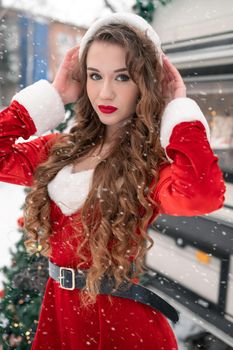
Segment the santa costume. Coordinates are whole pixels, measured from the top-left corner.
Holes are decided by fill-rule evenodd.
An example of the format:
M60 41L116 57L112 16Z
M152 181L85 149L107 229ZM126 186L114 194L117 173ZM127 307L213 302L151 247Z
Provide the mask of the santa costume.
M66 288L53 277L49 277L41 308L38 327L31 350L58 350L111 350L118 349L177 350L177 344L171 326L163 313L145 302L131 299L113 295L111 304L107 294L99 294L95 303L90 309L80 308L79 288ZM186 216L202 215L219 209L223 206L225 189L222 173L218 165L218 157L214 155L210 145L210 132L206 120L196 102L189 98L176 98L166 106L162 119L160 134L161 144L165 150L169 163L161 167L158 182L152 197L160 204L160 212L156 208L150 223L161 213ZM57 134L41 135L57 126L64 119L65 111L61 98L53 86L44 79L17 93L10 106L0 113L0 136L1 140L0 157L0 181L26 186L32 186L34 173L37 166L48 158L51 146L56 142ZM52 250L50 261L52 268L61 267L75 269L80 260L75 254L80 241L72 228L73 217L79 216L90 187L93 169L72 174L72 166L64 166L47 186L50 199L50 216L52 231L50 242ZM88 31L81 44L81 53L87 41L101 25L112 21L129 23L145 31L158 48L158 37L149 24L137 16L117 14L93 25ZM33 135L39 136L30 142L15 143L20 136L26 140ZM88 261L84 269L90 267ZM80 223L80 233L82 228Z

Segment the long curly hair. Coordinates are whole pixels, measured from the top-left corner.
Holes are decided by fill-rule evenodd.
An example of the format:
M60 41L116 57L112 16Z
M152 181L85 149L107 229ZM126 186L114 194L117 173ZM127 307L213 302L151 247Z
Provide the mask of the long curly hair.
M88 98L86 87L87 76L86 69L86 61L88 50L94 41L107 42L117 44L124 48L126 53L126 64L130 77L137 85L139 89L139 96L136 106L136 110L130 121L119 129L117 140L106 157L99 162L94 171L91 189L80 211L73 223L74 230L81 223L83 227L82 240L77 251L80 262L76 268L80 268L87 260L85 251L91 252L91 265L87 272L86 287L82 290L86 297L86 304L94 302L99 291L102 277L107 274L113 277L115 289L125 280L130 283L131 278L137 277L145 272L144 258L146 253L154 244L147 232L148 223L158 205L150 195L157 184L160 165L167 160L159 138L160 123L165 104L162 94L162 87L161 82L163 77L162 68L154 44L148 39L146 35L132 27L121 24L109 24L100 28L86 46L73 78L81 81L81 93L76 105L76 116L75 122L69 133L60 134L51 148L48 159L38 166L34 174L34 184L31 191L27 196L24 212L26 234L25 245L29 253L37 252L38 244L42 247L41 254L49 258L51 251L49 238L51 234L50 215L50 203L48 194L47 185L64 166L81 160L97 147L103 146L106 134L106 126L101 123ZM131 259L134 263L134 271L132 276ZM154 186L150 187L153 179Z

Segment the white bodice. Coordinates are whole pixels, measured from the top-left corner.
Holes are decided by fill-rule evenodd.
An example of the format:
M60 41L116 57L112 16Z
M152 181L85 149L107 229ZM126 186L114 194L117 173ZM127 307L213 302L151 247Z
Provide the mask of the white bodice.
M56 175L53 180L49 182L48 187L48 192L49 196L56 204L61 210L63 214L67 216L72 214L82 207L86 199L90 189L94 169L91 169L73 173L72 172L73 165L71 164L62 168Z

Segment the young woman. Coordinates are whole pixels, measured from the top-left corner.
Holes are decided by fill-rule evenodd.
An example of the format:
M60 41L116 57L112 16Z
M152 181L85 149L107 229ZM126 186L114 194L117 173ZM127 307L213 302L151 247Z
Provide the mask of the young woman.
M119 349L176 350L177 346L173 332L165 316L175 319L174 310L164 301L138 284L137 279L144 271L143 261L146 253L153 243L147 233L147 227L161 213L190 216L208 213L223 207L225 187L218 161L209 144L210 135L207 122L197 104L186 96L186 89L180 74L162 52L158 36L147 22L135 15L118 13L96 21L83 37L80 48L76 47L68 52L52 85L46 81L40 81L18 93L9 107L2 112L0 118L1 154L0 180L33 188L27 196L25 211L26 247L30 253L39 250L49 259L49 277L42 305L39 323L32 347L33 350L85 349L102 350ZM64 117L64 104L77 101L75 122L69 133L40 136L60 123ZM21 136L26 140L34 134L39 137L30 142L14 143Z

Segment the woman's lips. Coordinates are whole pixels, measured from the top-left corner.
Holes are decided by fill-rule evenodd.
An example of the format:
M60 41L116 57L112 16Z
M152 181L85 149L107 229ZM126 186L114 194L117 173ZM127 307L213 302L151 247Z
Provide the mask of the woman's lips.
M98 105L99 110L104 113L109 114L114 112L119 108L113 107L115 106L110 106Z

